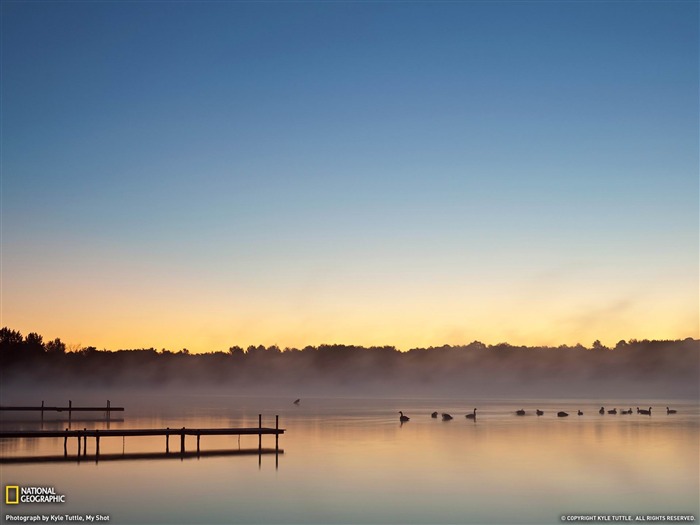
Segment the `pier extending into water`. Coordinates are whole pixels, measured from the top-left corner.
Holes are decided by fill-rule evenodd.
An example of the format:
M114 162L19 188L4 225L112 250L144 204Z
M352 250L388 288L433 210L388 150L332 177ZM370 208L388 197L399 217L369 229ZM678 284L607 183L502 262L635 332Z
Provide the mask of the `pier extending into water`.
M262 426L262 415L258 414L258 427L236 428L202 428L194 429L183 427L181 429L165 428L119 429L91 429L73 430L69 429L61 430L0 430L0 439L19 439L64 438L64 458L69 459L68 444L69 438L77 438L77 458L87 457L88 443L88 438L94 438L94 460L100 460L100 439L107 437L152 436L165 436L165 455L170 454L170 436L180 437L180 455L189 455L185 448L185 436L196 436L196 454L200 455L200 440L202 436L227 435L231 436L252 435L258 435L258 454L263 454L262 441L262 435L275 435L275 450L266 449L265 452L279 454L279 436L286 430L279 428L279 415L275 416L275 428ZM13 458L6 458L0 457L0 464L7 461L11 462Z
M40 412L42 421L44 418L44 412L67 412L69 424L72 420L73 412L104 412L107 421L111 420L111 412L123 412L126 408L111 406L110 400L107 401L105 406L73 406L70 399L67 406L46 406L43 399L40 406L4 406L0 405L0 412Z

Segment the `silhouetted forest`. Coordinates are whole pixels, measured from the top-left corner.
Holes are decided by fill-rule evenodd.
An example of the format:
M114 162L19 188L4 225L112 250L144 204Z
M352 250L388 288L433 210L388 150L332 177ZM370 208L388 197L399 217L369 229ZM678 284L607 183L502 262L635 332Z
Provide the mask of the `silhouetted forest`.
M41 335L34 333L24 336L19 332L4 327L0 332L0 376L4 390L33 385L96 388L108 387L145 388L176 386L223 388L233 393L315 395L330 393L360 395L392 394L494 396L626 396L697 397L700 368L700 341L692 339L669 341L621 341L609 349L596 340L591 346L525 347L506 344L486 345L476 341L467 345L415 348L402 353L392 346L366 347L347 345L325 345L281 349L276 346L233 346L227 350L193 355L185 349L175 352L164 349L102 350L89 346L69 351L59 338L45 343Z

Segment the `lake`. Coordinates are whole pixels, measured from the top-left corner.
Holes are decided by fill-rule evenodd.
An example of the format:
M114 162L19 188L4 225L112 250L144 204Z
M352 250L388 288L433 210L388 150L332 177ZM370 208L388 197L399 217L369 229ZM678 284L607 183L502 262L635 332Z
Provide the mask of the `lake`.
M3 523L7 514L108 514L111 523L370 524L492 524L561 523L561 515L692 515L699 519L700 470L699 409L697 402L661 400L481 400L476 402L452 399L302 399L298 407L291 400L216 396L143 396L111 401L127 408L109 428L197 428L258 426L258 414L263 414L263 426L273 426L277 414L286 433L279 438L283 454L245 455L178 459L179 437L169 438L173 459L98 461L90 460L2 465L2 485L54 487L57 493L66 495L66 504L25 504L3 507ZM63 439L1 440L1 457L63 455ZM101 440L101 454L164 452L164 437L111 437ZM42 426L38 413L3 415L3 429L66 429L66 414L47 413ZM257 449L258 436L206 436L201 438L201 450ZM106 428L106 423L73 421L71 428ZM432 411L452 413L453 421L430 418ZM618 415L598 414L601 405L618 408ZM74 406L95 404L95 398L73 399ZM636 407L653 407L652 416L636 414ZM274 447L274 436L263 436L263 447ZM476 422L464 418L475 407L479 407ZM186 450L196 450L195 437L187 437ZM399 423L399 409L411 418L406 424ZM75 437L68 444L69 454L76 455ZM621 416L619 410L632 407L635 413ZM678 410L678 414L666 415L666 405ZM557 418L558 410L567 410L569 417ZM524 408L528 415L516 417L515 410ZM94 453L94 440L89 439L88 454Z

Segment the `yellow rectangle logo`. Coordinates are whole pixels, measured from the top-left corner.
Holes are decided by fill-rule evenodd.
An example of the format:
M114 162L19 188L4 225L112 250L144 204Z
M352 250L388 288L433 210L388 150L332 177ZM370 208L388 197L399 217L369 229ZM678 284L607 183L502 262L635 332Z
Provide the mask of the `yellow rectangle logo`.
M5 503L8 505L15 504L19 504L19 497L20 493L19 486L13 486L7 485L5 488ZM14 499L10 495L12 490L14 490Z

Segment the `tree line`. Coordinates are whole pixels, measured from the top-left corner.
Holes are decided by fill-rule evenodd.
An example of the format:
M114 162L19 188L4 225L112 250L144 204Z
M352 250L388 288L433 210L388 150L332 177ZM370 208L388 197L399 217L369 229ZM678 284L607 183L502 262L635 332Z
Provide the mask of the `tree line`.
M392 389L405 390L467 390L496 391L528 385L570 388L576 382L592 385L611 385L625 383L644 385L674 385L685 392L697 391L700 356L700 341L690 338L682 340L621 340L612 348L595 341L589 346L526 347L504 343L489 345L477 341L464 345L448 345L400 351L393 346L364 346L333 344L280 349L277 345L233 346L225 350L199 354L189 352L186 348L176 351L151 348L138 349L100 350L93 346L69 348L58 338L44 343L43 337L34 331L24 336L18 331L5 327L0 330L0 377L6 385L15 382L43 382L90 385L123 385L150 386L171 383L248 387L271 384L293 388L338 388L351 390L361 384L370 390Z

